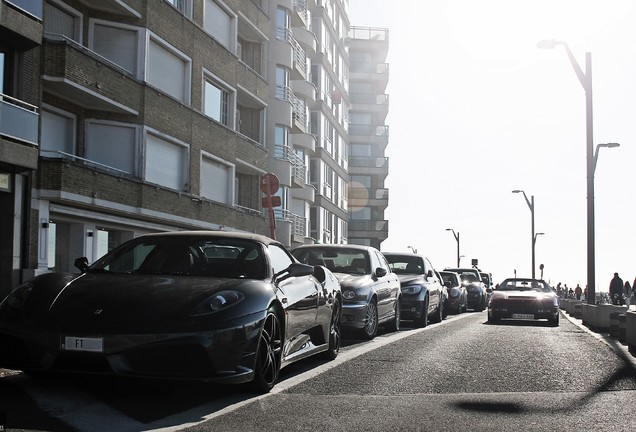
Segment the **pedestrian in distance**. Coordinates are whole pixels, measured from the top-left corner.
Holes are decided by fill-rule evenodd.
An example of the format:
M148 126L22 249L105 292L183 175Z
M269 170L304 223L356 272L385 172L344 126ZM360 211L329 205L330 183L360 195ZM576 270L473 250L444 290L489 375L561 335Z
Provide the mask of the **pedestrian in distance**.
M582 290L582 289L578 283L574 291L576 300L581 300Z
M630 285L629 281L625 281L624 288L624 293L625 303L628 308L629 308L632 294L632 288Z
M613 305L622 305L623 301L622 296L624 288L624 284L622 279L619 276L616 271L613 278L610 283L609 290L610 299Z

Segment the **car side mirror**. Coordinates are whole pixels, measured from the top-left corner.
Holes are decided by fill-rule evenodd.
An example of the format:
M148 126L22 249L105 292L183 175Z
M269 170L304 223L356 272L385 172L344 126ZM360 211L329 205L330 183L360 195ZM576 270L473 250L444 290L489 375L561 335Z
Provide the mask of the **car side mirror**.
M374 273L376 277L382 277L386 276L388 272L387 271L385 268L379 267L377 269L376 267L375 273Z
M428 270L427 275L426 273L426 278L430 278L433 277L433 272L432 270Z
M279 282L291 277L307 276L314 273L314 266L295 262L285 269L276 274L275 275L275 279Z
M87 257L79 257L74 260L74 266L79 269L82 273L86 272L89 266Z

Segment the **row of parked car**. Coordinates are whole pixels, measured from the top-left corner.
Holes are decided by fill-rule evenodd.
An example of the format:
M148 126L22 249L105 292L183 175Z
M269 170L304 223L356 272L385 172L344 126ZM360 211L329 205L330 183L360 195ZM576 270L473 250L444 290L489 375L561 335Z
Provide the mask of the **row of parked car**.
M249 383L259 392L268 392L277 382L280 368L315 354L332 361L338 355L341 344L341 330L356 333L365 339L375 338L380 324L397 331L402 321L411 321L418 327L442 321L450 311L460 313L469 308L482 311L486 306L487 290L477 269L453 268L438 272L426 257L409 253L383 253L371 247L350 245L304 245L290 251L276 240L257 234L210 231L185 231L144 235L123 243L90 265L86 257L77 258L75 264L80 273L45 273L27 281L0 300L0 368L20 370L35 377L50 372L97 374L109 373L131 377L201 380L228 383Z
M343 304L342 328L356 331L364 339L372 339L377 334L378 326L385 323L393 330L399 329L401 321L409 321L420 327L425 327L430 322L441 322L450 312L461 313L469 309L482 312L487 306L488 296L492 289L490 275L475 268L448 268L438 272L427 257L415 253L381 252L373 247L357 245L333 245L315 244L298 247L291 252L302 263L324 266L335 274L341 285Z

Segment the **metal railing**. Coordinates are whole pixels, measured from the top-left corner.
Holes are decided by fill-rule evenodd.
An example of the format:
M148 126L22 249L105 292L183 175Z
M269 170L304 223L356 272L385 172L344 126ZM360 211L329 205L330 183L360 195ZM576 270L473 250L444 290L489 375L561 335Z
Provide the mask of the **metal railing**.
M388 28L370 27L364 27L352 26L349 31L349 38L355 39L385 41L389 41L389 32Z
M307 219L288 210L284 209L274 209L275 216L277 220L281 220L288 221L292 223L292 234L295 235L304 237L306 234Z
M36 18L41 21L43 16L43 0L4 0L4 2L11 4L21 10Z
M380 105L385 105L389 104L389 94L361 93L350 93L350 101L353 103L365 104Z
M305 164L303 159L295 153L291 147L283 145L275 145L275 156L277 159L284 160L290 162L293 176L299 179L304 183L306 183L307 175L307 168Z
M130 172L113 167L99 162L84 158L71 154L61 151L51 151L50 153L58 154L64 156L64 159L67 159L80 161L87 165L90 165L105 169L107 171L112 171L127 175L127 176L131 176L136 177Z
M349 124L349 134L352 135L373 136L378 137L389 137L389 125L379 125L357 124Z

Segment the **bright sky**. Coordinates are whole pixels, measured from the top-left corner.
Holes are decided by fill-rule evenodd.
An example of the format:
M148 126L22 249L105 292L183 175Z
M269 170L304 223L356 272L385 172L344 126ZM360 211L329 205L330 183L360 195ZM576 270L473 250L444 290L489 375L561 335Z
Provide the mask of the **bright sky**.
M596 291L607 291L614 272L632 283L636 275L636 9L635 0L350 0L351 25L389 27L389 128L389 206L385 215L389 222L389 237L382 245L382 251L407 251L410 245L429 258L438 269L456 264L456 240L446 227L459 231L462 266L477 258L481 269L492 272L496 283L507 277L531 275L531 212L522 195L510 192L519 188L535 198L535 231L546 233L536 238L536 267L543 263L545 280L584 287L587 281L586 138L585 93L562 46L549 50L536 48L537 42L546 38L567 42L581 68L585 71L585 52L592 52L594 143L620 142L620 148L601 148L595 175Z

